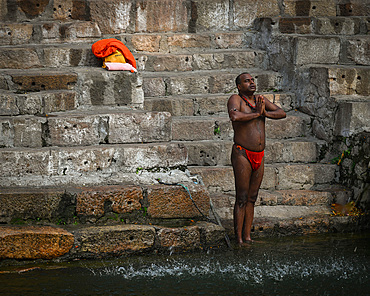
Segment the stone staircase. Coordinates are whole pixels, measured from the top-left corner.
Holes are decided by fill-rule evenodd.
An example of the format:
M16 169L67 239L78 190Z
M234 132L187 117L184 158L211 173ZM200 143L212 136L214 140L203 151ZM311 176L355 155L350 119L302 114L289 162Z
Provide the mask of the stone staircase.
M338 167L321 161L327 144L313 135L319 136L311 114L297 111L297 107L309 109L287 84L286 73L272 63L274 51L267 48L267 37L260 38L269 27L266 18L257 32L243 27L225 30L222 24L207 28L205 19L221 1L198 1L198 30L184 24L184 11L196 11L189 1L158 3L145 0L147 7L131 1L108 2L104 1L81 2L77 7L54 0L37 5L36 1L19 1L16 8L9 6L1 13L0 80L0 197L3 246L53 245L59 239L64 250L49 256L47 251L2 258L52 258L61 256L72 257L102 256L156 250L183 250L222 245L224 234L222 228L213 224L195 221L204 219L196 209L183 188L158 184L158 178L170 183L184 183L204 214L210 212L210 198L226 229L232 234L232 214L234 186L230 157L232 141L232 128L226 112L226 101L235 90L235 76L247 70L256 78L258 91L283 108L288 116L285 120L268 121L265 176L256 208L255 236L339 230L348 222L328 217L333 199L348 199L349 192L336 185ZM109 36L122 40L137 59L138 73L105 71L91 52L91 43ZM125 29L117 14L110 23L96 12L101 4L111 8L106 14L117 11L121 4L133 13L132 7L136 5L137 20L143 11L157 4L163 14L162 19L172 13L178 22L157 24L146 19L146 30L137 25L133 31L131 20ZM308 64L295 81L312 71L331 73L334 66L321 65L317 68ZM269 35L290 39L287 31ZM39 240L42 233L48 233L45 240ZM358 17L362 31L364 19ZM177 8L171 13L166 5ZM305 91L313 88L306 83ZM54 229L55 223L64 229Z

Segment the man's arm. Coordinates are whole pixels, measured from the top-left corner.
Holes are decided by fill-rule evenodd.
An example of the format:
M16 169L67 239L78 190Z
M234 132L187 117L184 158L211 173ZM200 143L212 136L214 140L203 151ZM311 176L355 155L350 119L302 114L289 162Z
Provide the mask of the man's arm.
M259 95L258 98L258 100L261 96L264 100L265 106L263 114L266 117L272 119L281 119L286 117L286 114L283 109L280 108L276 105L263 96Z
M227 106L228 108L229 117L231 121L248 121L252 120L261 116L263 112L262 104L257 105L256 108L256 112L248 113L242 112L240 109L240 97L237 95L233 95L229 98Z

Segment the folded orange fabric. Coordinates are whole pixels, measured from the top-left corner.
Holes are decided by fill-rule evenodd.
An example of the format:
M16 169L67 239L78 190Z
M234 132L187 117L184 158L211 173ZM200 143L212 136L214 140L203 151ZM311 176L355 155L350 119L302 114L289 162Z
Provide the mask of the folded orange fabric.
M136 62L134 57L129 49L120 41L116 39L112 38L108 39L103 39L96 42L92 45L92 51L96 57L103 58L108 56L112 54L117 50L119 50L124 56L127 62L130 63L136 70Z

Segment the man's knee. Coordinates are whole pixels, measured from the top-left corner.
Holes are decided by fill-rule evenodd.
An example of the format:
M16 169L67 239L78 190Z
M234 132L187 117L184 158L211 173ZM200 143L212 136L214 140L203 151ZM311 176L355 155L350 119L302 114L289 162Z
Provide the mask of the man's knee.
M237 194L236 197L236 204L241 208L245 206L247 204L248 200L248 195L247 193L243 193L241 194Z
M248 198L247 202L249 203L253 203L254 205L256 201L258 196L258 192L257 194L250 194L248 197Z

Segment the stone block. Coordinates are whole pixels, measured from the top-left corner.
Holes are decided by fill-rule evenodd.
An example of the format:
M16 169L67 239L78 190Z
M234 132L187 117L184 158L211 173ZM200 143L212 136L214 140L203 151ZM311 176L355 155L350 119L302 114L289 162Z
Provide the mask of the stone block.
M236 78L238 74L220 73L216 74L218 75L213 75L211 74L209 78L209 86L207 86L207 90L209 87L209 92L213 94L218 93L232 93L234 92L236 88L235 83L235 78ZM261 91L260 87L258 91ZM257 80L257 85L259 86Z
M41 73L33 71L29 71L26 73L15 73L11 74L13 82L15 83L15 87L20 90L29 91L53 90L58 89L71 89L73 85L77 82L77 75L74 73L65 73L57 71L50 71Z
M0 92L0 116L5 116L18 115L19 113L19 109L17 105L17 98L13 93L7 92Z
M11 45L26 44L31 42L33 30L33 25L28 23L9 23L7 24L1 24L0 27L0 40L2 45ZM26 52L28 50L22 49Z
M147 192L147 197L149 204L147 213L152 218L189 218L202 217L202 215L197 208L206 216L208 216L210 208L209 201L209 194L205 187L200 185L185 184L189 191L189 192L181 186L165 186L153 185L148 187ZM197 204L197 207L193 204Z
M284 14L291 16L316 16L314 17L324 16L328 17L332 16L336 16L336 2L333 0L324 1L318 0L305 1L301 0L284 0L283 2L284 10Z
M354 94L366 96L370 95L370 78L368 74L369 69L366 67L349 67L333 67L328 69L330 95L352 95Z
M274 96L273 103L277 105L277 106L281 108L286 112L288 112L294 109L296 105L295 99L295 95L293 94L287 93L289 94L274 94Z
M211 48L211 36L207 35L197 34L174 34L176 35L171 35L167 37L167 42L168 48L170 52L188 51L192 51L195 49L204 49Z
M158 242L161 248L169 249L172 251L181 251L194 249L200 247L201 240L201 236L199 227L195 226L191 226L183 228L163 228L159 230L157 234L158 238Z
M255 207L255 213L254 215L255 219L262 218L275 218L284 219L286 223L290 223L289 219L296 218L301 218L310 216L329 215L330 213L330 208L327 206L291 206L281 205L273 206L261 205ZM284 226L279 226L282 227Z
M116 185L114 186L110 185L110 186L84 188L76 189L69 193L76 195L76 212L77 216L91 218L95 220L100 218L106 214L106 211L111 211L118 214L130 213L141 208L141 203L139 202L143 199L142 190L139 186L120 186Z
M3 117L1 118L0 119L0 147L14 147L14 126L12 118L8 117Z
M307 132L305 119L301 117L292 115L290 117L289 114L286 118L278 120L274 120L266 119L266 134L268 138L277 139L291 138L298 137L306 136Z
M74 47L70 45L67 47L47 47L43 48L43 66L48 67L55 68L68 67L87 66L100 67L102 63L99 59L95 57L91 50L91 46L85 47Z
M196 223L196 226L198 226L200 230L201 238L201 243L208 247L219 246L224 244L225 242L225 230L222 226L207 222L206 222L201 221Z
M222 166L229 165L231 164L230 155L231 157L232 142L228 141L191 141L187 142L183 142L188 152L188 165L203 166L213 166L217 165Z
M278 16L282 13L280 13L279 5L277 1L269 0L256 1L240 0L234 0L233 8L234 7L233 11L234 25L240 28L252 27L255 19L261 17L269 17Z
M318 38L304 37L299 37L296 41L296 51L295 64L299 65L312 64L337 64L339 61L339 56L341 45L339 38L327 37Z
M83 115L79 114L66 117L65 115L56 117L48 117L47 128L48 126L48 139L46 139L48 145L53 146L80 146L97 145L100 143L107 143L108 139L109 129L108 125L109 117L108 115Z
M116 34L125 33L130 27L131 16L132 2L131 0L104 0L102 1L91 1L89 6L90 10L91 20L99 24L99 29L103 35L110 34ZM106 20L110 20L109 22Z
M108 142L113 144L120 143L135 143L157 142L161 141L166 142L171 140L171 115L167 112L142 112L138 113L109 114L109 129Z
M217 194L213 193L211 197L214 208L215 211L222 221L223 220L233 220L233 210L235 202L235 196L230 194L225 194L219 193Z
M168 112L173 116L193 116L195 113L192 99L183 97L173 98L157 98L145 99L144 104L144 109L149 111L153 111Z
M244 44L244 34L239 32L219 32L214 34L213 40L216 49L220 49L239 48L243 48Z
M266 205L275 206L279 203L278 202L280 196L278 192L271 192L264 190L260 190L256 201L255 206Z
M76 93L72 91L58 91L60 92L55 92L45 93L41 95L44 104L44 108L43 112L39 112L41 113L48 114L52 112L66 111L75 109L76 99Z
M369 16L370 14L370 6L368 2L367 1L357 0L353 0L349 1L340 1L337 6L338 6L338 14L341 16Z
M280 196L279 200L279 204L285 205L298 206L304 206L325 205L329 206L333 200L331 193L327 192L316 191L308 190L280 190L279 192Z
M39 67L42 67L42 65L37 54L35 50L28 48L6 48L0 49L0 67L3 69L27 69Z
M322 35L354 35L360 33L360 19L350 18L337 17L335 18L316 18L316 28L315 33Z
M196 2L196 8L197 14L196 25L197 31L221 31L225 30L229 28L229 14L230 10L229 1L223 0L218 0L210 1L204 0L200 0Z
M134 34L131 38L131 42L133 49L139 52L143 51L144 52L159 52L161 48L160 45L163 38L161 35L151 35Z
M305 163L310 162L315 162L317 159L317 145L315 142L294 140L295 141L273 141L268 140L266 145L265 154L265 163L286 162L301 162Z
M147 169L160 168L169 168L174 167L185 166L187 162L187 150L185 146L179 143L173 143L169 144L131 145L124 148L124 153L121 154L122 165L128 170L135 172L137 168Z
M212 167L208 166L204 167L198 166L189 167L190 173L196 175L200 175L204 184L209 192L227 192L235 190L234 179L233 168L230 166L222 166Z
M30 147L34 148L43 146L43 126L47 120L44 118L30 117L16 117L13 119L14 129L14 147Z
M79 97L78 105L108 105L131 106L139 108L142 108L144 97L142 86L142 78L140 73L133 73L126 71L107 71L101 68L96 68L86 67L84 68L75 68L75 70L78 74L78 81L76 87L81 90L81 94Z
M185 117L173 118L172 129L172 139L176 141L188 141L207 140L212 140L215 136L215 124L214 120L204 119L206 118L192 117L183 118Z
M354 39L347 39L346 43L347 49L347 59L353 62L358 65L370 65L370 42L368 37L358 37ZM367 77L369 76L368 74Z
M194 114L197 114L202 116L207 115L211 115L221 113L225 113L227 110L227 103L229 96L230 95L202 95L202 96L194 98L194 102L195 106Z
M170 77L168 84L168 89L169 94L173 95L194 94L205 94L210 92L210 84L209 79L212 79L206 75L196 76L192 75L186 76L174 76Z
M281 33L290 34L308 34L313 33L312 23L311 22L311 18L309 17L302 17L298 18L283 18L279 19L279 29Z
M190 55L172 55L169 54L165 55L158 55L154 56L148 55L144 66L145 70L157 72L158 71L171 71L175 72L179 71L191 71L192 67L193 57Z
M0 152L0 170L2 173L2 177L25 177L34 175L45 176L49 175L49 157L50 159L49 151L44 149L35 150L33 149L2 149ZM2 186L5 186L9 184L3 183Z
M12 226L1 226L0 237L0 259L18 259L22 260L26 259L30 259L34 260L39 259L50 259L57 258L69 252L73 245L74 241L74 235L63 229L47 226L24 226L20 227Z
M182 32L187 31L188 25L187 27L188 22L187 1L183 0L174 1L174 0L157 1L149 0L141 0L136 2L136 17L135 32Z
M73 231L76 238L76 245L77 247L75 252L84 257L95 256L101 257L108 256L116 256L135 251L143 251L151 249L154 244L156 233L154 227L142 225L114 225L116 226L93 227L89 227Z
M298 190L306 189L306 190L310 189L314 186L315 182L315 174L314 170L313 165L300 164L298 165L293 165L287 164L289 165L277 165L278 175L277 173L278 178L278 182L277 189L281 190L288 189L300 189Z
M0 223L10 223L30 219L35 221L40 219L45 220L51 220L54 218L54 214L58 209L64 194L64 189L54 189L44 188L40 189L36 188L6 188L4 186L0 193Z
M347 137L358 133L362 131L370 132L370 101L366 100L357 102L353 101L339 100L338 109L336 116L335 123L334 134L338 136L342 136Z
M160 77L144 77L143 89L145 97L149 97L166 96L167 94L167 85L164 79Z

